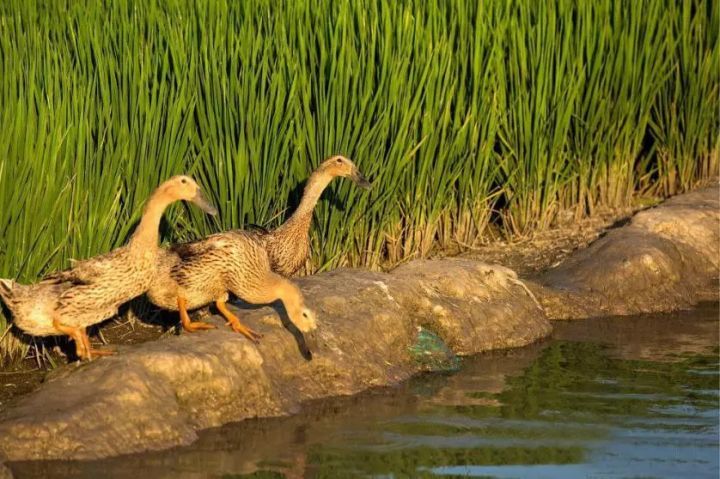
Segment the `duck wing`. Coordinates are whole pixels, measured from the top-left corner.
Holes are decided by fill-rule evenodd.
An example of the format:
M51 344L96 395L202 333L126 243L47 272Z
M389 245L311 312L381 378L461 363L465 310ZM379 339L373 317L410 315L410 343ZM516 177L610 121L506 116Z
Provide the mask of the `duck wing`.
M271 231L264 227L259 225L253 224L248 224L250 225L246 225L247 230L235 230L238 231L244 231L244 232L256 235L266 235L270 233Z
M117 262L123 258L125 253L125 248L119 248L108 253L84 260L71 260L71 268L62 271L51 273L42 278L41 282L53 283L68 282L75 284L91 284L101 277L110 274L111 276L116 269Z
M220 247L224 244L225 233L221 233L219 234L211 235L204 239L192 242L173 245L168 250L180 257L181 261L190 261Z
M67 283L71 285L79 285L90 284L93 282L88 278L80 277L71 270L64 270L66 271L53 272L41 278L38 284L49 285L59 285L63 283Z
M233 242L231 233L220 233L195 242L171 246L171 251L181 259L171 267L171 274L180 284L191 284L200 278L219 272L218 265L222 265L231 253Z

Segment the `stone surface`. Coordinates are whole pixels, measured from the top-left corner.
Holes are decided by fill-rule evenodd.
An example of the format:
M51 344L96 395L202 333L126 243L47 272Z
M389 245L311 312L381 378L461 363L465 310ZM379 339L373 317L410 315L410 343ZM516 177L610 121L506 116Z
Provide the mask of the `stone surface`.
M0 479L12 479L13 475L11 471L4 464L7 458L5 456L1 451L0 454Z
M512 271L472 260L450 259L413 262L389 274L343 269L298 280L307 300L318 316L318 329L304 337L291 325L284 329L276 311L270 308L244 311L241 316L249 326L266 334L258 347L221 325L218 330L187 334L119 349L119 354L86 364L63 367L35 392L21 399L0 417L0 449L12 460L97 458L156 449L194 442L197 430L247 418L278 416L297 412L304 401L322 397L354 394L371 387L398 383L427 368L412 350L421 329L435 333L456 354L472 354L491 349L523 346L550 334L551 326L530 294Z
M715 186L671 198L658 207L643 211L634 216L632 220L633 226L655 234L672 242L684 245L694 250L694 253L707 260L699 266L706 266L705 272L715 276L720 270L720 189Z
M537 296L550 319L575 319L607 315L622 315L669 311L690 307L704 300L718 301L718 277L720 273L720 191L716 185L711 187L671 199L657 207L643 211L634 216L629 224L609 231L605 236L556 267L542 274L529 284Z

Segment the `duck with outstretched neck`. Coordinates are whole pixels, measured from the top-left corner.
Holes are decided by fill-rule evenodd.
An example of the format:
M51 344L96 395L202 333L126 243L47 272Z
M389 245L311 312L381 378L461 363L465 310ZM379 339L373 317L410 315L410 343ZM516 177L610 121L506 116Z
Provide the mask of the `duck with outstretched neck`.
M271 231L259 231L255 232L270 257L272 270L278 274L288 277L294 274L304 265L310 250L309 232L314 210L322 193L334 178L343 177L349 178L363 189L369 189L371 184L361 173L352 161L342 156L333 156L322 163L312 174L306 184L300 204L290 218L283 224Z
M234 230L217 234L196 242L172 246L161 257L159 272L148 291L148 297L153 304L166 309L179 311L184 330L191 332L215 327L204 322L190 322L187 311L214 303L231 328L256 343L262 336L244 325L226 306L230 293L250 303L267 304L279 300L283 302L290 319L301 331L306 332L316 328L315 315L305 306L302 294L297 286L286 278L299 270L305 262L309 252L309 230L314 209L324 189L335 177L348 177L364 189L371 186L352 161L342 156L334 156L325 160L311 175L305 187L302 199L297 209L285 223L272 231L254 231Z
M120 305L146 292L153 281L158 267L158 258L162 251L159 244L159 227L164 210L173 202L183 200L192 202L210 214L216 214L216 210L205 198L196 182L188 176L175 176L159 186L147 202L141 221L127 244L108 253L85 260L74 262L70 269L48 275L38 283L25 285L6 279L0 280L0 296L11 312L15 326L28 334L37 336L68 335L75 341L77 356L82 359L90 359L95 355L103 355L109 352L92 349L85 328L115 315Z

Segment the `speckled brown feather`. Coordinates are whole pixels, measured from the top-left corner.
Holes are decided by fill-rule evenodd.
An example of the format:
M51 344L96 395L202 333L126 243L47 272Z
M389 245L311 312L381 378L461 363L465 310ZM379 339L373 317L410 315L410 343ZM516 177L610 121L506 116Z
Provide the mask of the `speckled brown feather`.
M267 253L255 234L242 231L234 231L210 236L201 241L172 246L163 254L157 277L146 294L152 303L165 309L178 311L178 298L184 298L187 309L191 310L216 302L227 302L230 293L250 303L266 304L279 300L283 302L291 320L303 331L314 328L314 315L305 308L302 294L294 284L272 271Z
M257 302L258 296L264 296L262 290L273 277L267 253L253 235L242 231L235 231L210 236L201 241L173 246L167 251L158 281L148 291L148 297L155 304L168 310L177 310L177 296L187 299L188 309L194 309L219 300L227 299L229 292L250 302Z
M294 275L303 267L309 255L310 249L309 231L312 221L314 209L321 195L331 181L336 177L345 176L360 175L352 161L336 155L323 162L307 181L301 202L296 210L288 221L272 231L253 231L267 251L270 259L272 270L281 275L287 277ZM362 181L367 183L361 175Z

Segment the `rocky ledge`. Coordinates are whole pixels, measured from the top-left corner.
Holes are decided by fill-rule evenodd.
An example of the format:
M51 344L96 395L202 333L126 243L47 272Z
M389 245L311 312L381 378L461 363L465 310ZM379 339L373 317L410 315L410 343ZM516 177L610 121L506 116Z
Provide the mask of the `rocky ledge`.
M669 311L690 307L701 301L718 301L718 278L720 274L720 188L714 186L672 198L657 207L639 212L624 226L609 230L605 235L555 268L527 281L528 285L536 293L549 319L575 319L611 315L623 315Z
M350 395L371 387L397 383L434 365L417 346L421 331L440 337L454 353L471 354L491 349L524 346L549 334L552 328L536 301L511 270L470 260L416 261L388 273L340 270L301 279L301 288L318 316L318 328L304 337L293 326L281 324L280 315L270 307L240 313L244 322L266 335L257 346L218 323L218 330L182 335L124 348L117 355L62 369L33 393L25 397L3 414L0 425L0 448L10 460L97 458L193 443L197 430L247 418L284 415L296 412L303 401L334 395Z
M40 459L91 459L169 447L194 442L198 430L252 417L287 415L298 411L304 401L321 397L353 394L371 387L398 383L421 371L443 366L443 354L469 355L492 349L525 346L551 333L548 318L579 318L599 315L662 311L687 307L703 299L717 299L717 281L720 268L720 209L717 186L672 199L660 206L637 214L628 225L615 229L556 268L523 282L509 269L468 259L449 259L412 262L387 274L343 269L298 280L309 304L318 314L318 329L304 337L273 308L245 309L240 313L245 322L266 335L258 346L220 326L218 330L178 336L122 348L117 355L85 364L67 366L54 373L38 390L20 399L0 416L0 457L4 453L10 461ZM427 347L427 337L436 338L442 347Z

